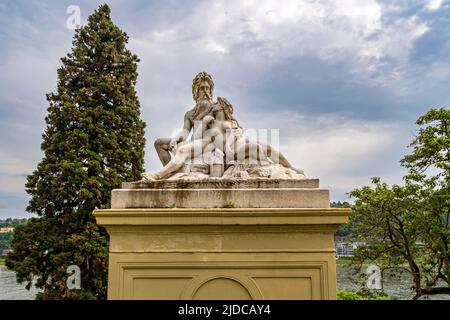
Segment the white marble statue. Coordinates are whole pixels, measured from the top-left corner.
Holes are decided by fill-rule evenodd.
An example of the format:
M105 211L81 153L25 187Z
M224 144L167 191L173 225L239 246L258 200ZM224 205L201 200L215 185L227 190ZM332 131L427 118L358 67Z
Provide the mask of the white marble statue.
M160 138L155 141L155 148L164 167L161 171L152 173L144 173L142 177L146 180L173 179L190 179L214 177L219 178L246 178L253 177L276 178L305 178L303 171L294 168L281 153L270 146L259 141L252 141L243 135L243 130L233 115L233 107L226 98L218 97L216 102L213 101L213 94L214 84L210 75L205 72L200 72L193 81L192 89L193 97L196 103L195 107L186 113L184 117L184 127L172 138Z

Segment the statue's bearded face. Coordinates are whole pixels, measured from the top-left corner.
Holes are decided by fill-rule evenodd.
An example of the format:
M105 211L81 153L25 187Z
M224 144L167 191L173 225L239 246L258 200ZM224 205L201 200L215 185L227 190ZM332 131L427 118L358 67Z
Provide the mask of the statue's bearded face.
M211 101L212 99L212 92L211 87L208 81L202 80L204 81L201 81L198 87L197 96L197 101L202 100L206 100Z

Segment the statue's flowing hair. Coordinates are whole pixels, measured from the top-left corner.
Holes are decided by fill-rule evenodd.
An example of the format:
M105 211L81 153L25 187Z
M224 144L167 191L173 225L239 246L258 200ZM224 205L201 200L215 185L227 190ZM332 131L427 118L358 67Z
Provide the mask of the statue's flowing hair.
M225 116L225 120L232 122L234 122L237 126L238 127L242 129L241 125L239 123L235 117L233 115L234 109L232 105L227 99L222 97L218 97L217 100L218 102L221 106Z
M211 75L205 72L201 72L194 78L192 86L192 92L194 100L196 101L198 97L198 90L199 86L202 81L207 81L210 86L211 90L211 95L214 88L214 84Z
M212 97L212 92L214 88L214 83L210 74L204 71L197 74L193 81L192 88L192 92L194 100L197 100L198 94L198 89L202 81L207 81L210 86L211 90L211 99ZM223 110L225 115L225 119L228 121L234 122L238 127L242 129L238 121L234 118L233 113L233 107L230 102L226 99L222 97L218 97L218 102ZM199 109L197 105L195 109L193 116L194 119L200 118L201 119L204 115L209 113L212 107L212 104L209 109L205 110L204 114L199 115Z
M214 84L211 75L205 72L201 72L194 78L193 82L192 87L193 100L197 101L198 95L198 90L200 85L202 81L207 81L210 86L210 94L211 94L210 98L212 99L212 93L214 88ZM197 104L194 109L193 116L192 114L193 119L197 119L200 117L201 119L204 115L209 113L212 108L211 104L208 109L203 112L203 114L198 114L200 113L200 109L198 103Z

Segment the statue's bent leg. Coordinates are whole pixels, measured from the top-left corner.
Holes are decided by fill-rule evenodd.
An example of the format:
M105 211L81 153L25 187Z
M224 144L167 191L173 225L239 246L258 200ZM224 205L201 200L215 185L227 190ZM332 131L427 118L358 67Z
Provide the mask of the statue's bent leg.
M194 149L193 143L185 143L187 144L180 145L177 149L173 158L167 163L162 170L158 172L153 174L156 179L162 179L174 173L179 170L191 155L191 149Z
M169 152L169 146L171 139L169 138L159 138L155 141L154 145L157 152L159 158L163 165L164 166L168 164L169 163L171 159L171 155Z
M188 160L190 162L197 153L201 155L204 147L210 143L210 141L200 140L194 140L196 141L186 143L179 145L177 149L173 158L169 162L161 171L154 173L147 173L142 176L147 179L162 179L170 176L180 170L184 164L188 164Z

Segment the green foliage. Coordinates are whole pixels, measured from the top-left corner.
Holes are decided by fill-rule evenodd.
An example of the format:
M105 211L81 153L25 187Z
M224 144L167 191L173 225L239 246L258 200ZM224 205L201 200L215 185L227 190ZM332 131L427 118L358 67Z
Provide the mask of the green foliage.
M450 109L443 108L439 109L431 109L424 115L418 118L415 124L426 127L420 128L418 133L410 145L413 149L412 153L406 156L401 160L401 164L409 170L408 178L413 179L417 179L420 181L424 178L423 174L429 169L434 169L438 172L433 177L448 179L450 175Z
M370 289L364 288L357 291L357 294L363 297L364 299L369 300L386 300L388 299L388 295L384 290Z
M353 226L351 234L366 245L357 249L352 264L360 267L364 261L375 261L384 269L408 271L412 276L412 287L416 293L415 298L428 294L450 293L450 189L450 110L443 109L432 109L417 120L417 124L426 127L421 128L410 146L414 148L411 154L407 155L401 160L401 164L408 169L404 186L394 185L390 187L379 178L372 178L373 187L367 186L353 190L350 195L356 199L350 220Z
M387 300L388 297L386 293L382 291L378 290L368 290L363 292L361 291L356 292L352 291L344 290L337 290L337 300Z
M352 226L349 222L348 224L344 224L340 226L336 232L335 236L348 236L350 233ZM337 201L339 202L331 202L330 205L331 208L351 208L351 204L347 202L343 201L345 202Z
M30 288L32 279L37 279L36 286L44 290L36 298L41 299L102 299L106 297L107 276L108 238L105 230L97 226L92 212L96 208L109 208L111 190L119 187L123 181L140 180L143 169L144 143L144 124L140 119L140 106L135 90L138 58L125 47L129 37L111 21L109 7L102 4L88 19L87 25L76 30L72 50L67 56L61 59L62 65L58 70L58 82L56 91L47 95L49 104L45 130L41 147L45 156L27 180L26 189L31 196L27 210L39 216L16 228L12 244L13 252L7 256L6 266L15 271L19 282L27 282ZM81 290L68 290L66 286L67 266L75 264L81 268Z
M337 290L337 300L363 300L363 297L359 295L355 292L353 291L341 290Z
M404 167L408 168L409 172L405 179L407 184L416 186L419 190L422 201L420 214L417 218L417 223L421 234L420 239L424 246L424 253L421 257L421 273L424 289L419 291L418 296L429 293L450 293L450 170L450 109L440 108L442 109L432 109L417 120L416 124L422 127L410 145L413 149L412 153L404 157L401 162ZM447 288L434 288L439 280L447 283Z
M11 232L9 233L0 233L0 258L2 255L2 253L4 249L9 249L11 246L11 241L13 237L13 233Z
M337 202L331 202L330 205L331 208L351 208L351 204L348 202L344 201L344 202L339 201Z
M11 232L7 232L9 233L0 233L0 257L4 256L3 255L3 250L6 249L10 249L11 247L11 242L13 237L13 233ZM26 223L27 219L20 219L8 218L4 220L0 219L0 228L7 227L15 228L20 225Z

